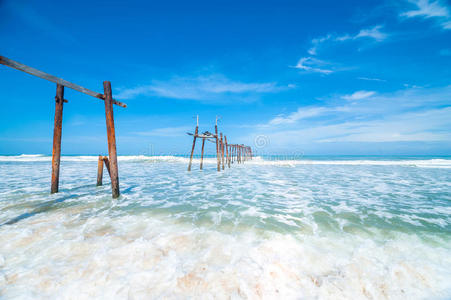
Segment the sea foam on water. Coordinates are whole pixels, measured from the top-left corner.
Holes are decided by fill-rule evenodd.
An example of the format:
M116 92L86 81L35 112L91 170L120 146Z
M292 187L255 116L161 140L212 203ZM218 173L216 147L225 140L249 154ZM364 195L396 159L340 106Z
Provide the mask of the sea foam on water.
M0 158L0 244L0 294L2 298L35 299L46 298L79 299L101 298L110 299L186 298L345 299L446 299L451 297L451 184L451 173L442 166L451 165L448 159L432 160L395 161L383 164L362 159L341 163L322 161L308 163L255 160L218 173L213 160L201 171L186 172L186 159L175 157L119 157L122 197L112 200L109 185L95 188L96 157L63 157L61 172L61 193L48 195L50 167L47 156ZM417 165L439 166L421 168Z

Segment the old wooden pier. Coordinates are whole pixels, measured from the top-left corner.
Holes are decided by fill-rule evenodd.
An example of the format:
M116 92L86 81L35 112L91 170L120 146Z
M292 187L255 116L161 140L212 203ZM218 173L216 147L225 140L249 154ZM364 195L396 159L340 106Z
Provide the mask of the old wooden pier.
M109 157L99 157L98 167L97 186L102 184L103 164L105 164L111 179L112 193L113 198L117 198L120 194L116 144L114 119L113 112L113 104L126 108L126 104L113 99L111 85L109 81L103 81L104 94L95 92L78 85L12 60L0 55L0 64L10 67L52 82L56 83L55 112L53 141L52 160L51 193L56 193L59 189L59 179L60 169L61 147L63 108L63 104L68 102L64 97L64 88L67 87L104 101L107 133L108 147Z
M222 134L222 132L218 134L218 118L216 118L215 125L215 134L206 131L200 134L199 133L199 117L197 116L196 126L194 133L189 133L187 134L193 136L193 140L189 163L188 167L188 171L191 171L193 156L197 139L202 139L201 155L200 164L200 169L203 169L203 163L205 143L206 140L216 144L217 171L224 170L226 165L230 168L231 164L236 163L242 163L247 160L251 160L253 156L252 153L252 149L250 146L235 144L229 144L227 140L227 136Z

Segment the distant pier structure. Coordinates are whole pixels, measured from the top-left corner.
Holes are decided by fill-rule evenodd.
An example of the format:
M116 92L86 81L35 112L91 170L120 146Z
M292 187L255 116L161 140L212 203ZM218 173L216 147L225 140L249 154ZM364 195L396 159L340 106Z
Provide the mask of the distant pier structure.
M222 134L222 132L218 134L218 117L216 117L215 123L214 134L208 131L199 134L199 115L196 118L196 125L194 133L186 133L189 135L193 136L193 140L189 163L188 167L188 171L191 171L193 156L197 140L198 139L202 139L200 169L203 169L203 164L205 141L215 143L216 147L217 169L218 172L225 169L226 164L230 168L232 163L243 163L247 160L251 160L253 158L252 149L250 146L235 144L229 144L227 140L227 136Z
M60 169L61 147L63 108L63 104L68 102L64 97L64 88L66 87L99 99L105 102L105 111L109 157L99 157L97 185L102 185L102 181L103 165L105 164L111 179L112 193L112 197L116 198L120 196L116 145L115 130L113 111L113 104L125 108L126 104L113 99L111 85L109 81L103 81L104 94L98 93L57 77L2 56L0 56L0 64L10 67L40 78L56 83L55 109L54 130L53 139L52 160L51 193L57 193L59 189L59 179Z

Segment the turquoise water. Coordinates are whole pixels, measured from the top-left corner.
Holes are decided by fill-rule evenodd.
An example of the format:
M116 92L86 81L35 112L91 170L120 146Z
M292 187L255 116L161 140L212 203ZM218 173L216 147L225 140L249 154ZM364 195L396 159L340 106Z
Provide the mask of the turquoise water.
M59 295L63 298L187 298L270 298L373 299L447 299L451 297L451 162L449 157L302 157L275 156L261 157L218 173L215 158L207 158L204 170L198 170L199 161L195 160L192 173L186 171L188 161L185 157L164 156L156 157L136 156L119 158L121 197L114 201L110 196L110 187L107 178L103 187L95 187L97 162L94 156L63 156L59 194L49 195L50 156L0 156L0 294L6 298L44 298Z

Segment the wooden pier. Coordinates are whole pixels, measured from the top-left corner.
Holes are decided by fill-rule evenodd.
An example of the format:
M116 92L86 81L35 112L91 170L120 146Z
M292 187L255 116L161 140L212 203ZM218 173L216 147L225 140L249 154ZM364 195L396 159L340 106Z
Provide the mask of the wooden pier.
M231 167L231 164L235 163L243 163L244 161L252 159L252 149L250 146L235 144L229 144L226 136L222 132L218 134L218 118L216 118L215 125L215 133L213 134L208 131L199 134L199 118L197 115L196 120L196 125L194 133L186 133L189 135L193 136L193 140L188 167L188 171L191 171L193 157L197 139L202 139L202 143L200 165L200 169L203 170L203 164L205 141L215 143L216 147L217 169L218 172L225 169L225 166Z
M61 148L63 112L63 104L68 102L64 97L64 88L67 87L104 101L108 144L109 157L99 157L98 166L97 185L102 185L103 165L105 164L111 179L112 193L113 198L117 198L120 194L116 144L114 119L113 112L113 105L117 105L125 108L126 104L113 99L111 85L109 81L103 81L104 94L98 93L57 77L12 60L0 55L0 64L10 67L40 78L56 83L55 109L54 130L53 138L52 159L51 193L57 193L59 189L59 178L60 170Z

